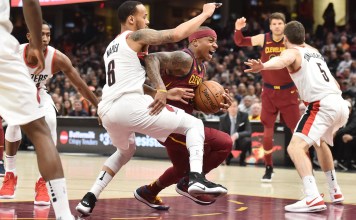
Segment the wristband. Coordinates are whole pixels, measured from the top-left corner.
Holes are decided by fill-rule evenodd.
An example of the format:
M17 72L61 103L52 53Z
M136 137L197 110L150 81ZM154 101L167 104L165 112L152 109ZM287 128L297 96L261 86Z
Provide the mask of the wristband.
M157 92L167 93L167 90L163 89L157 89Z

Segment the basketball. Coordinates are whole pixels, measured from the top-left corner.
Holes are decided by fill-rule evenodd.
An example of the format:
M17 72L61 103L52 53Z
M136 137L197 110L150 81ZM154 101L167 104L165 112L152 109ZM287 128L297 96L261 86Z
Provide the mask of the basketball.
M224 99L223 95L225 91L223 87L218 83L214 81L203 81L198 87L195 91L195 95L194 99L195 107L196 109L205 113L206 114L210 114L217 113L220 109L219 105L220 103L224 103Z

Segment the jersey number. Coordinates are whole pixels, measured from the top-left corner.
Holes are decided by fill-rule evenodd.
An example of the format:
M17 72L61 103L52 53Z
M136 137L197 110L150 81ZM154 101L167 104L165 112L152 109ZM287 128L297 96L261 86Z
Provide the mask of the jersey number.
M325 81L329 82L329 79L325 71L325 69L324 71L321 67L321 63L316 63L318 66L320 70Z
M111 60L108 65L108 70L107 74L108 80L108 85L111 86L115 83L115 73L114 68L115 70L115 64L114 60Z

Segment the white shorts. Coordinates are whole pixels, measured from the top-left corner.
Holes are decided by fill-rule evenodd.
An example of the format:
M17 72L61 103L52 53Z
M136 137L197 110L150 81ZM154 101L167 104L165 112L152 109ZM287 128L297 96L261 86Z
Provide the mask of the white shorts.
M45 113L43 108L39 104L37 100L37 90L32 81L25 65L21 59L18 48L19 48L19 42L11 35L0 28L0 35L2 39L0 42L0 97L1 102L0 107L0 114L9 125L21 125L26 124L39 118L43 117Z
M302 116L297 125L294 134L304 139L310 146L316 144L320 147L320 140L324 141L333 147L333 134L341 127L345 125L348 119L349 114L349 110L346 101L339 95L328 95L328 96L319 101L314 102L309 104L305 112Z
M56 144L57 142L57 134L56 130L57 126L56 121L56 112L53 101L50 95L46 93L47 92L42 89L41 89L39 95L40 99L40 103L43 107L45 111L45 119L50 129L51 135L54 143ZM10 142L14 142L18 141L22 139L22 135L21 130L19 125L9 125L6 131L5 135L5 139Z
M176 130L185 115L183 110L173 107L168 106L162 110L162 112L157 115L150 116L148 106L153 102L153 98L151 96L138 94L126 94L114 101L109 111L106 112L102 117L102 122L104 127L108 132L114 146L120 149L128 149L129 145L134 139L134 133L136 132L148 135L160 141L164 142L168 136Z

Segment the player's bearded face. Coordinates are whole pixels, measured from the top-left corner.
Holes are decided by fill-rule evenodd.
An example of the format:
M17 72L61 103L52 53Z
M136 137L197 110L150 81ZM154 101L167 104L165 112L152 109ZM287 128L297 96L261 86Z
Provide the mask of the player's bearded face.
M46 50L48 45L49 45L49 43L51 39L50 33L51 35L50 29L48 25L43 24L42 27L42 40L43 50Z
M198 45L197 48L198 52L198 56L202 58L206 61L210 61L213 57L213 55L218 47L216 40L217 40L216 38L212 37L204 37L196 40Z
M137 11L134 16L136 24L136 29L138 30L146 28L148 28L149 23L148 18L148 16L146 8L142 5L138 5L137 7Z

